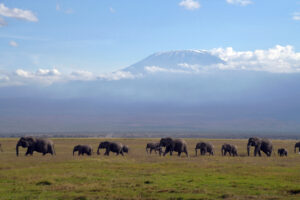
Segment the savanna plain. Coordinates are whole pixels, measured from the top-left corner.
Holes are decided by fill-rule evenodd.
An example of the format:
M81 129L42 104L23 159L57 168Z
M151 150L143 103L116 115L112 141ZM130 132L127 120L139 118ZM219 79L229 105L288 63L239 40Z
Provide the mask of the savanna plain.
M145 148L147 142L158 141L160 139L127 139L121 138L108 140L117 141L130 146L130 152L124 156L116 156L112 153L108 156L104 156L104 149L99 156L96 153L99 142L106 140L99 138L52 138L55 144L56 156L48 155L44 156L36 152L31 156L24 157L26 150L21 148L19 157L16 156L15 148L18 138L0 138L3 150L0 154L0 199L70 199L74 200L117 199L296 199L300 199L300 154L294 154L294 140L272 140L275 150L282 147L288 149L289 157L279 157L276 152L270 157L253 157L253 148L250 157L246 156L246 148L247 140L199 139L187 139L190 157L186 157L183 153L180 158L176 155L161 157L157 154L147 155ZM195 156L194 146L200 141L209 141L215 146L215 156ZM78 144L89 144L93 146L94 152L93 156L72 156L72 148ZM239 156L235 157L221 156L221 145L226 142L237 145Z

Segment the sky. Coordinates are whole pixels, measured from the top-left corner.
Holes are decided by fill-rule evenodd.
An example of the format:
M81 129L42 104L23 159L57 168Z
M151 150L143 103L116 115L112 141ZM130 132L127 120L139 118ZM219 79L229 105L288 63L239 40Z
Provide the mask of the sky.
M291 45L295 52L299 51L300 45L299 35L300 31L300 0L294 0L204 0L153 0L149 1L131 0L126 1L112 0L71 0L59 1L49 0L45 1L27 0L1 0L0 5L0 73L5 74L19 70L36 72L41 69L46 73L71 73L75 71L98 73L109 73L126 67L156 52L173 50L198 49L232 48L236 51L254 51L258 49L268 50L279 45L284 46ZM4 74L1 79L6 79Z
M0 0L0 133L75 131L103 131L105 126L107 131L118 130L152 130L155 126L157 130L232 131L248 131L259 132L264 131L285 133L290 132L298 133L300 121L299 107L300 95L300 0L147 0L122 0Z

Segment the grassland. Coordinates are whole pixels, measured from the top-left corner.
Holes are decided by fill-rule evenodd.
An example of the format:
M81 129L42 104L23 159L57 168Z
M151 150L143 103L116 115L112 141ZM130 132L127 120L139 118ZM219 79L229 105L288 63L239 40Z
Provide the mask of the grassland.
M15 156L15 146L17 139L0 139L4 152L0 152L0 199L70 199L74 200L95 199L296 199L300 199L300 155L293 152L295 141L287 140L281 141L277 140L273 141L275 148L284 147L288 149L290 156L282 158L274 155L269 158L265 156L261 157L246 157L246 140L209 140L215 145L216 156L209 156L195 157L194 146L200 139L186 139L189 146L190 158L173 156L160 157L156 155L147 155L145 151L145 144L149 141L158 141L158 139L114 139L130 146L130 154L123 157L112 155L105 157L102 151L100 156L95 154L90 157L84 157L72 156L72 147L77 144L92 144L95 153L98 144L105 139L58 139L53 139L57 156L43 156L37 153L30 157L24 157L25 149L21 149L20 157ZM220 147L226 141L237 145L240 157L221 157Z

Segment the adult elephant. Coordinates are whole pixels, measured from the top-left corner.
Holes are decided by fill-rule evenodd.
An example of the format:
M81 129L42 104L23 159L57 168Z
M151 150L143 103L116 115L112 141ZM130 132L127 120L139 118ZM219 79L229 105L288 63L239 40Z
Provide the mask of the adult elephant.
M23 148L27 148L26 156L29 155L33 155L34 150L35 151L43 154L44 155L48 153L52 154L51 155L55 154L54 145L54 144L51 140L43 138L29 137L21 137L17 143L16 148L16 154L18 157L19 153L19 146L22 146Z
M295 154L296 152L296 148L298 148L298 152L300 153L300 141L296 143L294 149Z
M109 156L110 151L116 153L116 155L122 154L120 155L124 156L123 151L123 146L122 144L118 142L114 142L104 141L105 142L101 142L98 147L97 154L100 155L100 149L106 149L106 151L104 155L105 155Z
M273 146L271 142L267 139L263 139L255 137L252 137L248 139L247 149L248 157L250 154L250 147L253 146L255 147L254 152L254 156L258 155L261 156L261 151L263 151L268 157L271 156L273 150Z
M89 145L76 145L73 149L73 155L74 157L74 153L78 151L78 155L80 156L81 155L88 154L86 155L91 156L93 151L91 146Z
M214 147L211 143L207 142L200 142L196 144L195 151L196 157L197 155L198 148L200 150L200 154L202 155L206 155L204 154L209 153L209 155L214 155Z
M162 152L162 147L161 149L160 144L158 141L157 143L151 142L152 143L147 143L146 148L146 152L151 154L153 150L154 150L156 154L158 150L159 154L160 156ZM149 148L149 152L148 150Z
M222 145L221 152L222 156L226 156L227 153L229 153L229 155L235 157L233 156L238 156L237 152L237 148L236 146L231 144L226 143Z
M188 157L187 143L182 139L175 139L168 137L164 138L161 138L159 147L165 147L165 152L163 154L164 157L167 153L170 153L170 156L172 156L173 151L178 152L178 156L180 156L183 151Z
M279 148L278 150L278 154L280 157L285 156L289 155L288 154L287 150L283 148Z

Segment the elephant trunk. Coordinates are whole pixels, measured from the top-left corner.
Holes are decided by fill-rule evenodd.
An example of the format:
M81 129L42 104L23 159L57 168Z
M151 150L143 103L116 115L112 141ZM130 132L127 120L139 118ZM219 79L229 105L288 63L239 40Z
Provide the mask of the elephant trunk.
M74 155L74 154L76 150L74 148L73 150L73 157Z
M294 153L296 153L296 146L295 144Z
M247 145L247 153L249 157L250 155L250 147L251 146Z
M221 155L224 156L223 150L224 150L222 146L221 151Z
M16 156L20 155L19 154L19 145L20 147L19 141L16 146Z
M100 155L100 145L97 150L97 155Z

